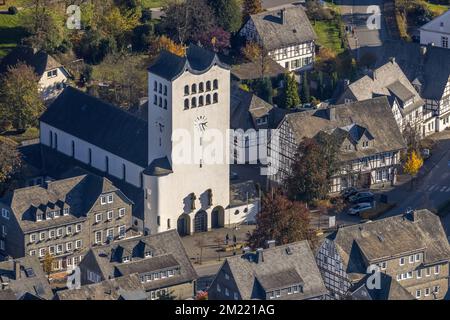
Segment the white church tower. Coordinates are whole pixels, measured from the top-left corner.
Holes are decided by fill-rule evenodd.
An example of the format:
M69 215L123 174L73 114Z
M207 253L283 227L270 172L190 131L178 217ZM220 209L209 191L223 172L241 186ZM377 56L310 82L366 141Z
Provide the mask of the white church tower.
M230 201L228 138L228 131L230 127L230 72L228 67L220 62L216 54L196 46L190 46L184 58L164 51L155 63L149 67L148 144L148 166L143 177L146 196L145 227L151 234L177 228L181 235L206 231L212 228L222 227L226 224L225 211ZM210 143L213 135L215 144Z

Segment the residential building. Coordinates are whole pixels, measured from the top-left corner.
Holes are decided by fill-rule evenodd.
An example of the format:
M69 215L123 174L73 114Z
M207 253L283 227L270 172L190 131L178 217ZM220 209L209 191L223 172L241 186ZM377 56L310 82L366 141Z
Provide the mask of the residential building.
M44 184L15 190L0 201L0 208L2 212L0 223L2 232L1 236L4 243L3 251L10 256L17 258L28 256L38 258L42 262L48 252L53 258L53 272L73 269L80 262L83 255L89 247L98 246L116 240L124 238L132 233L131 228L132 202L108 180L94 175L81 175L71 178L49 182Z
M40 118L40 141L46 153L50 149L69 157L94 170L121 180L126 184L138 189L143 197L139 205L142 210L144 232L152 234L177 228L183 235L206 231L224 226L214 222L223 221L236 224L245 220L245 214L235 215L229 212L230 195L229 148L228 140L230 125L230 68L222 63L215 53L191 44L184 58L165 51L148 69L149 87L148 120L143 120L119 108L106 103L70 87L66 88ZM214 133L224 138L223 150L214 153L216 158L211 159L201 153L207 151L206 142ZM172 158L182 146L180 139L184 135L190 135L192 146L187 145L184 159ZM199 157L192 150L201 150ZM232 219L223 219L228 214Z
M450 63L442 63L450 60L450 50L429 45L425 47L415 43L394 42L387 42L385 46L384 57L380 60L385 61L395 56L395 60L421 97L425 102L423 117L423 127L422 137L435 132L441 132L450 126Z
M2 300L5 294L9 300L50 300L54 296L48 280L42 269L38 257L28 257L30 256L22 258L0 262L0 296Z
M80 264L81 276L81 284L86 285L116 278L137 274L150 299L157 299L161 296L169 295L178 299L186 299L195 296L195 283L197 276L178 234L175 230L172 230L153 235L132 238L100 247L95 247L89 250Z
M115 278L102 281L101 282L82 286L78 289L69 289L56 292L55 296L55 300L103 300L107 301L114 300L148 300L148 296L137 274L132 274L118 278Z
M315 56L315 42L317 36L302 6L294 6L271 11L265 11L259 14L251 15L240 31L239 34L248 40L260 44L267 52L269 57L278 62L281 66L290 71L304 71L312 69Z
M420 28L420 43L423 45L432 45L443 48L450 49L449 43L450 37L450 9L448 11L437 17Z
M448 288L450 248L444 229L438 216L428 210L416 210L400 215L360 224L342 227L326 238L321 245L316 256L316 261L327 288L333 298L342 299L348 294L349 289L375 270L385 274L395 280L416 299L421 300L443 299L447 293ZM386 287L379 290L387 290Z
M401 69L399 65L395 62L395 58L392 58L390 62L372 71L370 75L366 75L348 86L337 102L339 104L355 101L361 101L381 96L387 96L396 121L402 134L407 126L416 129L420 135L423 131L423 107L425 103L420 96Z
M40 92L44 100L49 100L53 99L59 95L65 87L69 79L70 75L68 71L53 57L43 50L38 51L30 47L19 46L11 51L10 53L1 60L0 67L0 74L4 74L8 69L9 67L13 67L22 62L32 67L39 78L39 82Z
M346 299L355 300L414 300L415 298L398 282L386 273L379 273L379 283L380 287L378 289L376 286L376 281L370 278L370 275L365 276L362 280L349 289Z
M269 146L273 165L278 173L269 177L274 184L281 184L291 172L291 167L299 145L306 138L316 138L320 135L326 134L339 144L338 159L340 163L338 172L332 177L330 193L339 192L344 189L353 186L360 188L370 188L374 186L391 185L396 183L397 170L400 163L400 151L404 150L406 146L391 110L387 97L380 97L372 99L333 106L324 109L319 109L287 114L279 126L278 137L280 143Z
M328 293L314 259L313 253L307 241L302 241L280 246L275 246L274 241L269 241L266 249L261 248L254 252L245 252L244 254L228 257L222 265L208 290L208 299L213 300L249 300L253 299L264 300L320 300Z

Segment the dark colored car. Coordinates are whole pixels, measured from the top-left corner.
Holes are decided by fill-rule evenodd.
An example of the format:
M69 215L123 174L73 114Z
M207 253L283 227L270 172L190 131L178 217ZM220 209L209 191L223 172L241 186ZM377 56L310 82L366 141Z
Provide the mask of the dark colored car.
M357 194L350 196L349 201L354 204L362 203L367 202L373 202L375 198L374 194L370 192L358 192Z
M340 194L343 199L348 200L349 198L350 197L358 193L358 191L357 189L353 187L349 187L341 191Z

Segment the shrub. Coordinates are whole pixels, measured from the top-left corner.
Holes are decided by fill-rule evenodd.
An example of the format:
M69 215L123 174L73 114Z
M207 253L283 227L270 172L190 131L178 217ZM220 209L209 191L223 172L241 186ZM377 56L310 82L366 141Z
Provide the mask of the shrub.
M14 15L18 13L18 11L17 7L13 6L12 6L8 8L8 13L12 15Z

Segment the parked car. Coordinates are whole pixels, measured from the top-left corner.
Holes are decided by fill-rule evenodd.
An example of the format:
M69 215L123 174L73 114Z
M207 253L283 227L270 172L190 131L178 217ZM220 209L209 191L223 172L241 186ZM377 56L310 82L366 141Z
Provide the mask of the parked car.
M232 172L231 170L230 175L230 180L237 180L239 179L239 175L235 172Z
M423 159L427 159L429 158L431 154L429 149L422 149L421 151L421 155Z
M370 203L364 202L366 203L360 203L355 205L348 210L348 214L351 215L359 215L361 212L369 210L373 207L371 203Z
M350 197L349 200L352 203L356 204L366 202L373 202L375 197L373 193L369 192L358 192L358 193Z
M348 200L349 198L350 197L358 193L358 190L354 187L351 187L341 190L340 194L343 199Z

